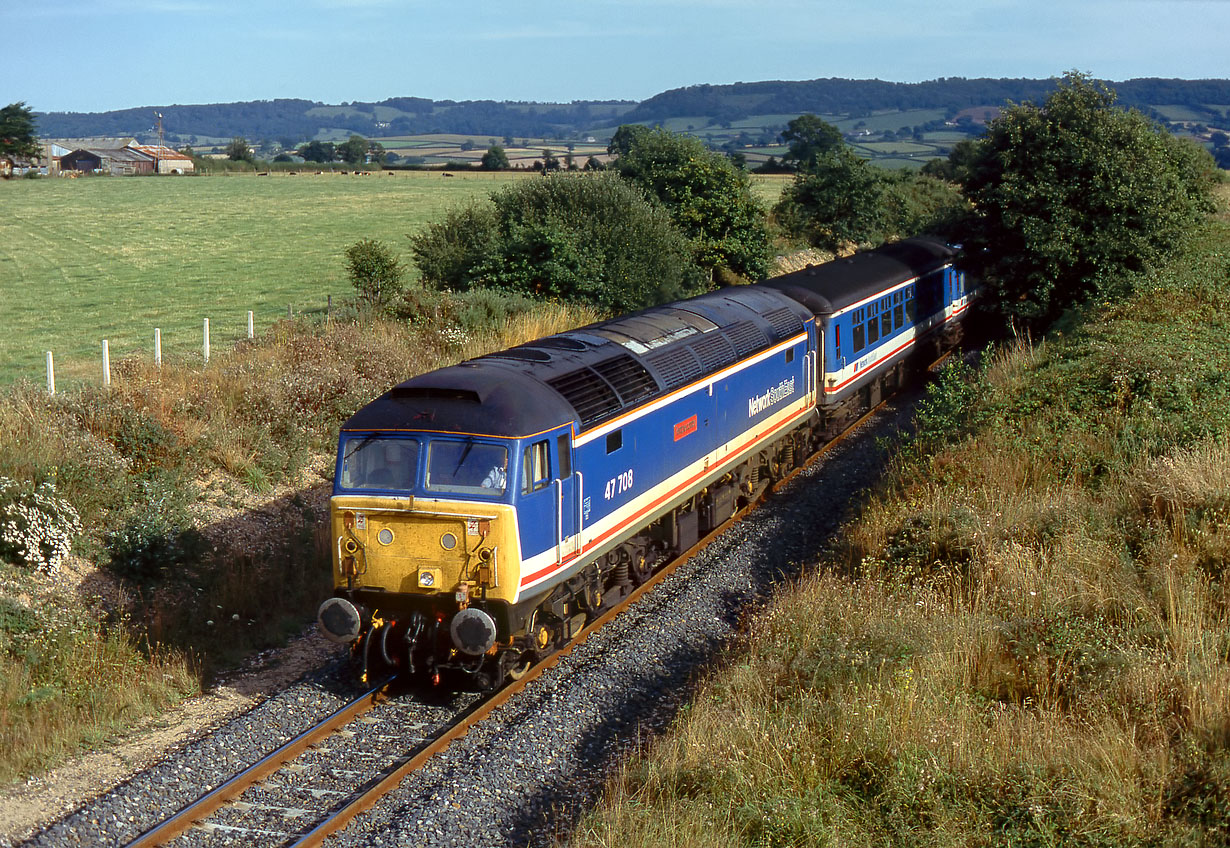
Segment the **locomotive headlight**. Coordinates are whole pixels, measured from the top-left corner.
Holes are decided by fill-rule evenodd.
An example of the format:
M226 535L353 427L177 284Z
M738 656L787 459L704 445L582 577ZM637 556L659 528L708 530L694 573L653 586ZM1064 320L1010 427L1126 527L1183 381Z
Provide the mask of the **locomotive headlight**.
M436 569L425 568L418 571L418 585L420 588L431 589L440 585L442 577L440 570Z
M393 532L388 528L384 528L379 531L377 538L381 544L386 546L392 544L394 537Z

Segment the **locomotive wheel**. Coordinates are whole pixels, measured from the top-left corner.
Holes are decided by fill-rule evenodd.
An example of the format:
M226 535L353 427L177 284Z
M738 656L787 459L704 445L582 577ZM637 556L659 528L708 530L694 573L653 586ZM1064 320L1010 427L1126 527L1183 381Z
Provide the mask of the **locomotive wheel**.
M630 575L634 584L640 586L650 579L653 573L653 567L648 562L644 556L634 555L630 564Z

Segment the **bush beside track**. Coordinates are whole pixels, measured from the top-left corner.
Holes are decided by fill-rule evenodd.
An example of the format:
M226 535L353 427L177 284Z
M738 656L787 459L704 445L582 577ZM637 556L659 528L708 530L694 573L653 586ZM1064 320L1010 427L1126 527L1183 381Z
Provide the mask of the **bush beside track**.
M608 783L605 801L573 833L574 845L1035 844L1115 845L1230 844L1230 584L1225 576L1230 537L1230 359L1223 332L1230 315L1230 221L1222 188L1222 215L1192 238L1183 255L1149 278L1127 302L1096 305L1066 320L1043 340L987 354L978 369L957 366L929 393L914 441L902 451L880 494L849 529L847 543L749 624L743 645L667 734Z

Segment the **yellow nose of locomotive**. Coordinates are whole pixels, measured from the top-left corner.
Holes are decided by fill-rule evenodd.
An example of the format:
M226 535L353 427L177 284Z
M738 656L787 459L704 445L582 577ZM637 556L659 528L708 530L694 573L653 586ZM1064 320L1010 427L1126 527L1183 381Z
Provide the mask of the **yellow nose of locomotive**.
M334 587L341 589L415 595L475 593L492 600L513 600L518 584L515 518L510 505L444 501L423 502L404 497L335 496L332 505L334 539Z

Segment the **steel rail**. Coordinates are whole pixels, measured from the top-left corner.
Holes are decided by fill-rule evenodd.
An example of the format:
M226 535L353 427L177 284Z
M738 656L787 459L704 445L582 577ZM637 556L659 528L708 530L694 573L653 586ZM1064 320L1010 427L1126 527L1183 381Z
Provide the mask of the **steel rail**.
M248 788L256 784L308 749L367 712L386 699L394 678L388 678L339 709L311 728L285 743L238 774L232 777L127 844L127 848L145 848L167 844L239 795Z

